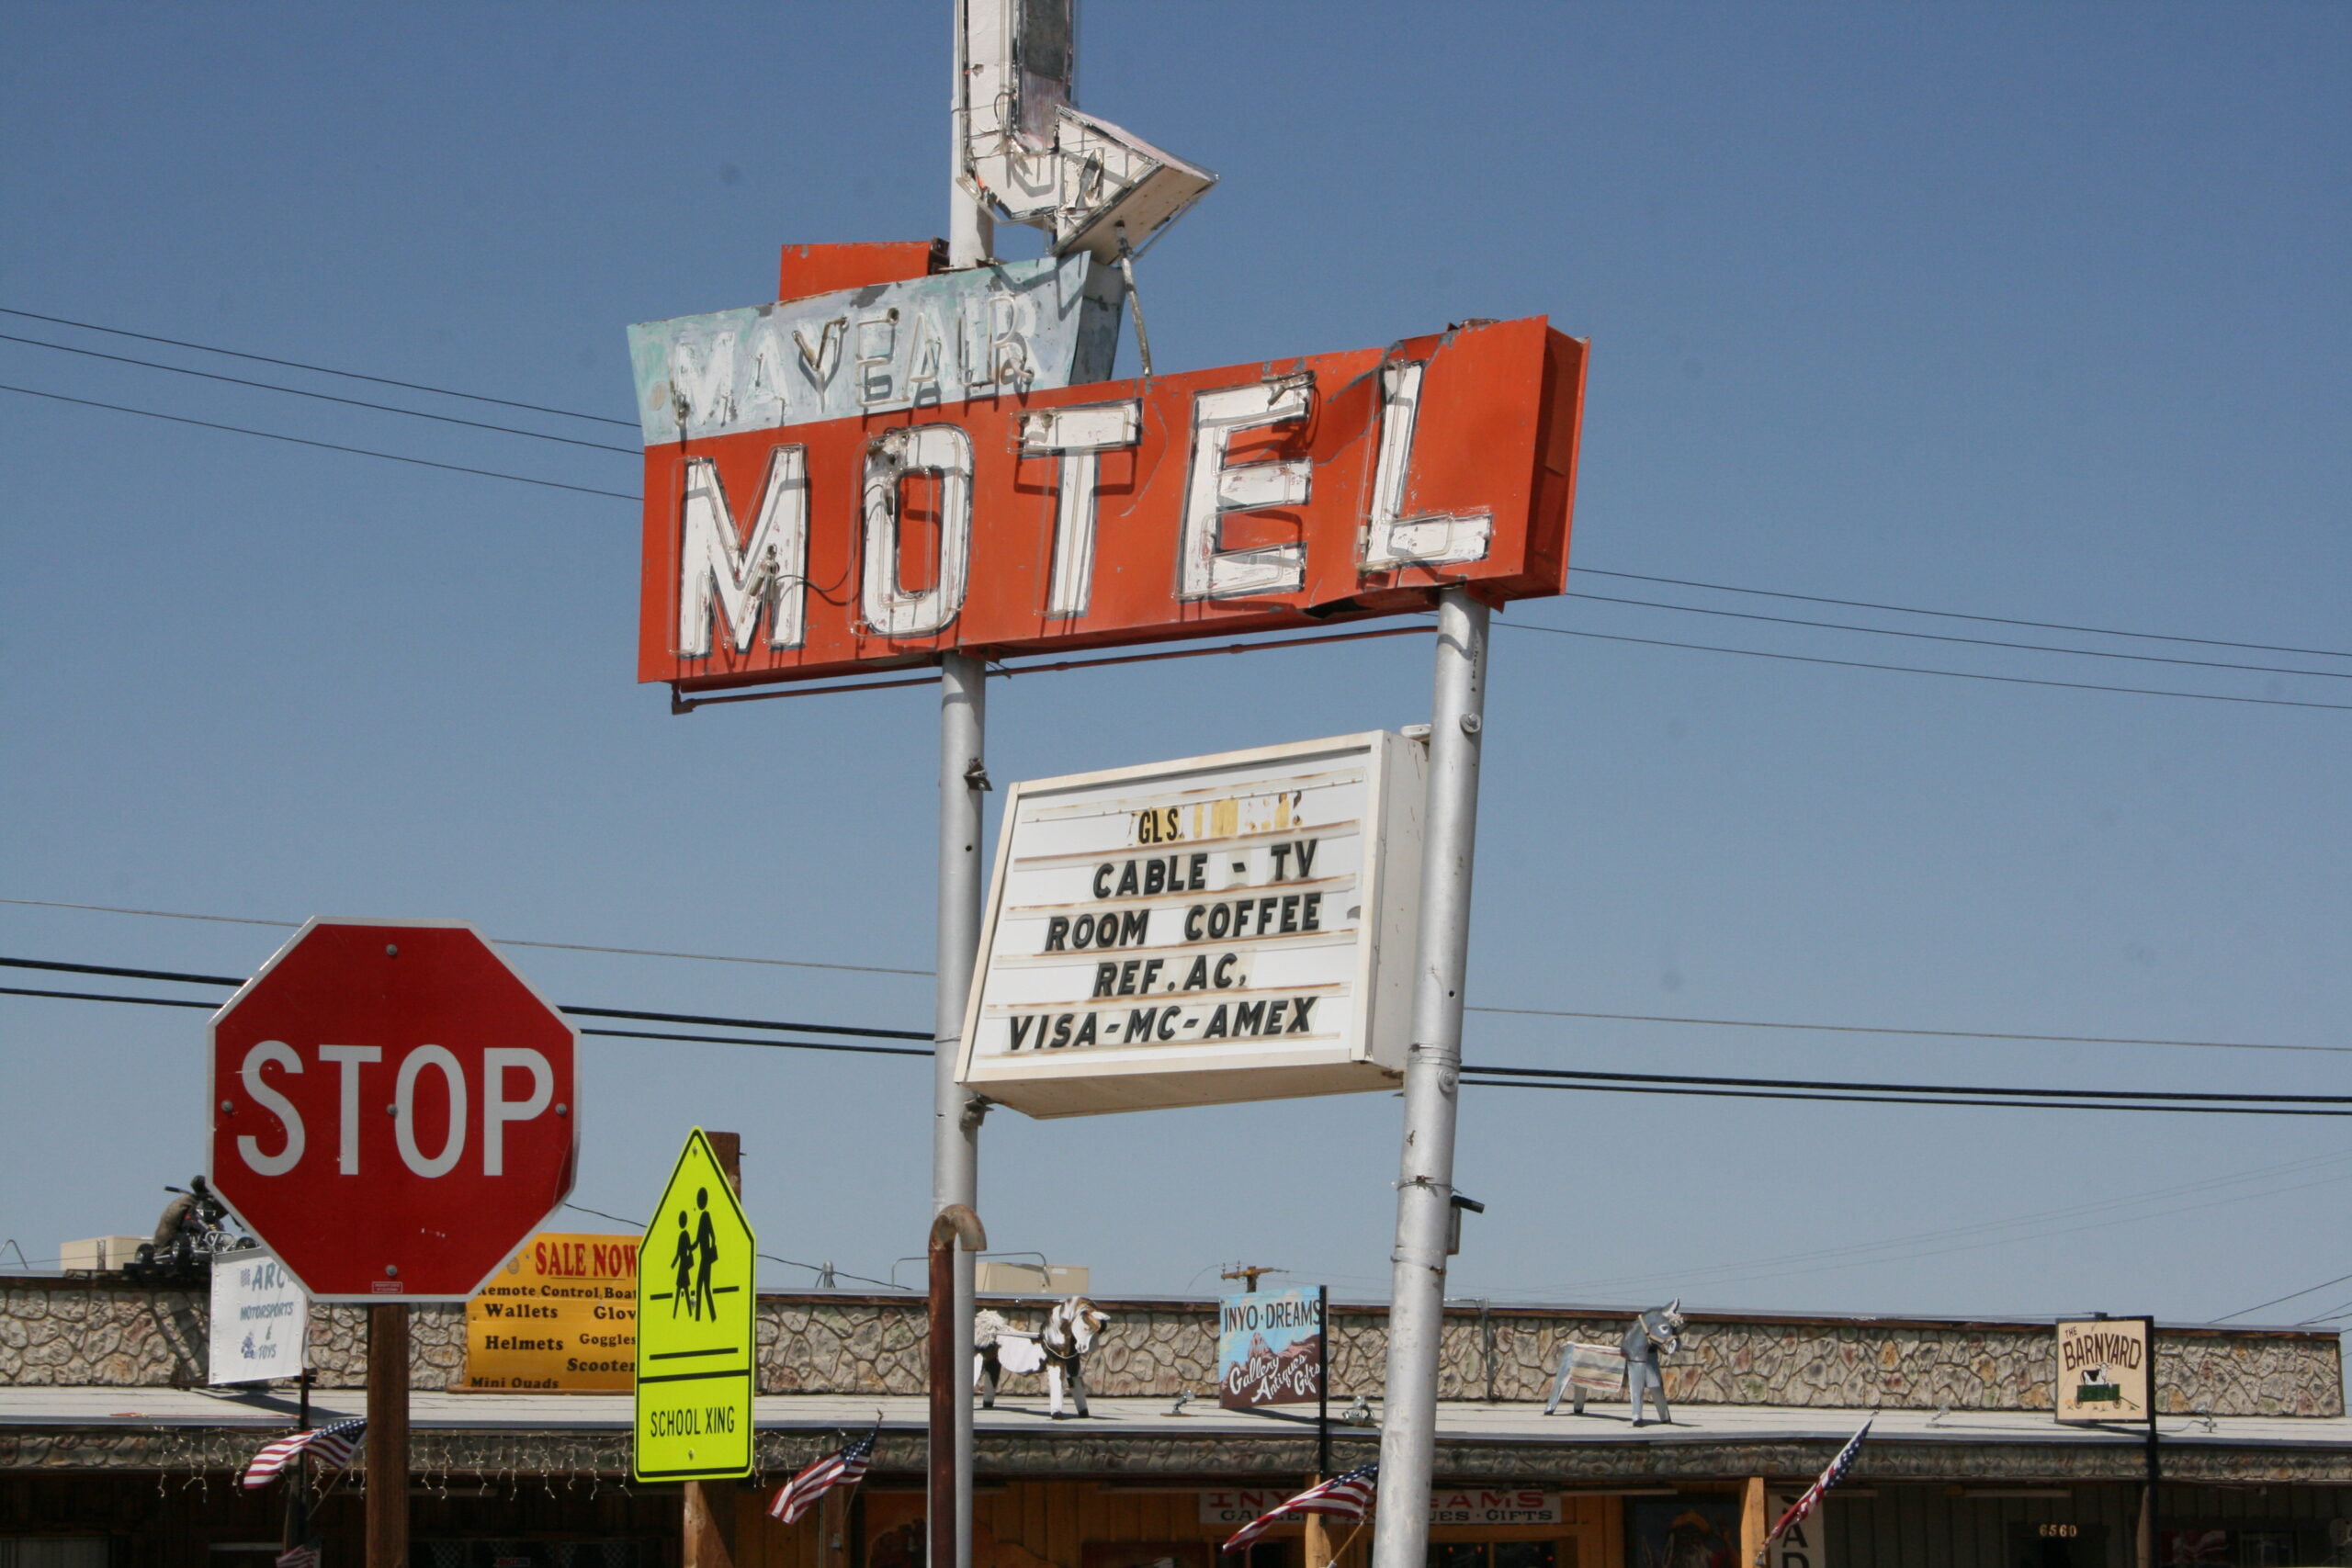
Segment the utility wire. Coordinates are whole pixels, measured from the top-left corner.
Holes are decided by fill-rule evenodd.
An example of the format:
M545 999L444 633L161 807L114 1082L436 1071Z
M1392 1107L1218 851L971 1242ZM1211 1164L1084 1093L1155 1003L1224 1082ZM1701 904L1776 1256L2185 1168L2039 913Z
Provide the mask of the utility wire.
M46 400L139 415L163 421L372 457L459 473L505 479L547 488L638 502L636 495L380 451L187 417L2 383L0 389Z
M639 1010L558 1004L559 1010L573 1016L752 1029L763 1029L875 1038L932 1042L933 1034L923 1032ZM244 977L154 970L0 956L0 967L16 968L238 987L247 983Z
M594 945L581 943L539 942L493 937L497 945L588 953L911 976L932 977L933 970ZM210 914L166 911L59 901L0 897L0 905L57 908L153 918L245 925L285 930L299 929L300 922Z
M2096 649L2086 649L2000 639L1863 626L1568 591L1560 596L1591 602L1790 626L1990 648L2148 662L2228 671L2352 680L2352 671L2317 671L2301 668L2261 666L2228 661Z
M1648 646L1730 654L1831 666L2076 690L2108 692L2217 702L2352 711L2352 705L2207 694L1913 667L1660 639L1507 621L1498 623L1503 628Z
M836 1276L896 1291L905 1291L910 1288L839 1269L829 1265L814 1265L786 1258L771 1253L762 1252L756 1255L762 1258L814 1272L821 1276L829 1272ZM571 1201L565 1201L563 1207L628 1227L634 1232L642 1233L646 1228L641 1223Z
M2352 1046L2051 1034L1658 1015L1643 1015L1589 1010L1470 1005L1465 1011L1495 1015L1638 1022L1693 1026L2042 1043L2336 1054L2352 1054ZM498 945L675 959L891 975L928 978L933 971L722 954L493 938ZM0 897L0 904L295 930L300 922Z
M2347 1273L2315 1285L2210 1320L2214 1323L2227 1322L2328 1288L2352 1280L2352 1273Z
M1941 610L1807 594L1597 569L1576 564L1571 570L1589 575L1834 605L2034 628L2319 657L2352 659L2352 652L2098 627Z
M2027 1100L1897 1095L1846 1094L1668 1087L1637 1084L1543 1081L1464 1076L1461 1082L1480 1087L1843 1103L1881 1103L1905 1105L2130 1111L2162 1114L2198 1113L2312 1117L2352 1117L2352 1111L2275 1106L2141 1104L2085 1101Z
M1814 664L2056 688L2265 705L2352 711L2352 704L2334 704L2288 699L2219 694L1932 669L1691 643L1506 621L1508 628L1646 646L1705 651ZM615 499L639 501L640 496L561 482L164 413L155 411L1 383L0 390L199 427L434 468ZM812 693L763 693L735 698L697 699L694 705Z
M328 394L322 392L198 370L150 360L117 355L1 333L0 340L122 364L161 370L232 385L268 390L354 407L572 446L637 456L643 448L570 437Z
M583 1036L718 1043L769 1048L933 1058L934 1052L927 1049L763 1038L760 1039L586 1027L578 1031ZM0 986L0 995L173 1008L217 1011L219 1003L204 1000Z
M1969 1227L1873 1243L1840 1250L1847 1253L1871 1252L1876 1256L1850 1256L1805 1267L1773 1267L1780 1264L1804 1265L1816 1254L1752 1260L1747 1265L1675 1270L1606 1280L1579 1281L1550 1293L1551 1299L1590 1299L1589 1292L1633 1291L1665 1280L1722 1285L1915 1261L1970 1251L2039 1242L2255 1201L2343 1182L2346 1173L2283 1188L2274 1188L2134 1214L2112 1215L2081 1223L1961 1243L1953 1246L1902 1250L1909 1242L1990 1228L2013 1228L2068 1216L2063 1213L2029 1217L1997 1225ZM2111 1203L2086 1205L2085 1213L2120 1206Z
M1989 1231L2018 1230L2098 1214L2112 1216L2093 1221L2092 1226L2133 1223L2204 1207L2271 1197L2352 1179L2352 1172L2342 1171L2286 1188L2267 1187L2187 1208L2159 1210L2145 1214L2115 1216L2115 1212L2226 1187L2266 1181L2352 1160L2352 1153L2340 1152L2290 1161L2232 1174L2069 1206L1881 1240L1626 1276L1608 1277L1539 1289L1555 1299L1574 1299L1576 1292L1638 1287L1661 1279L1712 1280L1715 1282L1815 1271L1790 1266L1813 1264L1824 1269L1859 1267L2043 1238L2043 1233L1969 1242L1962 1246L1910 1252L1920 1244L1981 1235ZM1901 1257L1864 1257L1898 1251Z
M2310 1109L2318 1106L2352 1105L2352 1096L2254 1094L2230 1092L2101 1090L1735 1077L1490 1066L1464 1064L1464 1081L1499 1087L1713 1095L1721 1097L2141 1111L2352 1116L2352 1111ZM565 1009L588 1015L907 1039L926 1038L916 1032L605 1010ZM915 1056L931 1056L932 1051L912 1047L858 1046L586 1028L582 1034ZM0 994L209 1010L216 1004L191 999L0 987ZM1 958L0 964L79 973L114 973L105 967ZM132 974L198 983L235 984L228 978L134 970Z
M112 335L398 388L636 429L640 426L635 422L395 379L135 332L0 306L0 314L60 324Z
M1463 1073L1532 1078L1826 1090L1871 1090L1905 1093L2017 1096L2036 1099L2226 1101L2352 1105L2352 1095L2261 1094L2229 1092L2152 1091L2110 1089L2085 1090L1995 1086L1799 1079L1611 1072L1476 1065L1464 1063L1460 1069Z
M1593 1293L1637 1291L1666 1280L1717 1286L1910 1262L1952 1256L1960 1253L2053 1240L2063 1236L2111 1230L2114 1226L2167 1218L2330 1184L2345 1179L2340 1176L2294 1187L2216 1199L2202 1202L2025 1232L2018 1235L1906 1251L1892 1250L1903 1245L1899 1241L1872 1244L1877 1256L1854 1258L1806 1267L1706 1269L1665 1272L1617 1281L1578 1281L1563 1292L1554 1292L1551 1298L1590 1299Z
M2330 658L2352 659L2352 651L2322 649L2173 634L2162 634L1951 611L1628 572L1576 565L1571 569L1586 575L1872 610L2086 634ZM640 428L637 422L372 375L138 332L0 306L1 314L290 368L491 404L599 423L632 430ZM144 361L130 361L166 369L180 368ZM61 344L40 344L51 348L65 348ZM17 339L29 344L40 340Z
M1947 1038L2006 1042L2352 1054L2351 1046L2081 1036L1722 1019L1664 1015L1641 1015L1563 1010L1469 1006L1465 1011L1498 1015L1676 1024L1698 1026Z
M621 1030L604 1028L582 1028L578 1032L584 1036L715 1043L758 1047L919 1057L931 1061L936 1055L933 1049L901 1046L858 1045L846 1043Z

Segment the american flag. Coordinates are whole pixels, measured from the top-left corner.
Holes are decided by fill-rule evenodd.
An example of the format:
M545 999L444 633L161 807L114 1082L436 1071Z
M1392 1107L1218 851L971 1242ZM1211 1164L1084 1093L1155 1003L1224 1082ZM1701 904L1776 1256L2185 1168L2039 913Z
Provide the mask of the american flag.
M868 1470L879 1428L854 1443L823 1457L793 1477L779 1489L768 1510L771 1516L787 1525L796 1522L832 1489L854 1487Z
M1810 1488L1792 1504L1773 1526L1765 1538L1766 1546L1809 1515L1829 1489L1841 1481L1851 1467L1874 1419L1866 1419L1863 1426L1841 1450Z
M365 1417L354 1417L273 1440L257 1451L243 1475L243 1485L249 1490L267 1485L297 1455L307 1450L316 1455L330 1471L348 1465L364 1436L367 1424Z
M1223 1543L1221 1551L1238 1551L1250 1545L1287 1514L1305 1513L1329 1516L1352 1523L1362 1523L1373 1506L1379 1463L1375 1461L1345 1472L1280 1504L1244 1527Z

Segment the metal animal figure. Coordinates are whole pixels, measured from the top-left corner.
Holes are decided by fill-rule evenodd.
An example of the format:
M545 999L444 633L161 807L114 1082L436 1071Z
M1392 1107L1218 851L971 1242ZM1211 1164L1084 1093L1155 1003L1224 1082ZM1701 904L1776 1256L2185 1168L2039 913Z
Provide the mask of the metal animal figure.
M1086 1418L1089 1414L1082 1362L1109 1320L1090 1299L1074 1295L1057 1303L1048 1314L1038 1339L1046 1359L1049 1415L1054 1420L1062 1418L1063 1387L1067 1378L1078 1417Z
M1645 1391L1655 1397L1660 1424L1673 1424L1665 1393L1660 1361L1679 1349L1679 1336L1685 1324L1678 1298L1662 1307L1644 1312L1629 1328L1620 1343L1627 1360L1627 1381L1633 1405L1634 1426L1644 1427L1644 1395Z
M983 1392L982 1408L993 1408L1002 1373L1024 1374L1037 1371L1046 1365L1046 1358L1036 1335L1014 1329L1006 1319L994 1310L983 1309L976 1314L974 1334L975 1354L975 1386Z
M1554 1414L1563 1397L1572 1395L1575 1414L1583 1415L1588 1393L1613 1392L1621 1378L1633 1401L1634 1425L1644 1426L1645 1396L1656 1398L1661 1424L1673 1424L1663 1389L1661 1359L1675 1352L1685 1320L1677 1299L1668 1305L1641 1314L1624 1334L1618 1348L1571 1343L1564 1345L1544 1414Z

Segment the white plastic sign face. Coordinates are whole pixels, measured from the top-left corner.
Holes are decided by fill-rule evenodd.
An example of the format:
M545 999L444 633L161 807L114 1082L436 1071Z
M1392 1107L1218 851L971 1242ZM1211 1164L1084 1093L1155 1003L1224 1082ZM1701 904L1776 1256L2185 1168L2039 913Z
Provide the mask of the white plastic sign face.
M208 1382L215 1386L299 1376L306 1367L310 1301L299 1283L276 1258L256 1248L217 1255L212 1264L209 1304Z
M1394 732L1374 733L1015 784L1007 800L978 982L967 1017L959 1081L993 1100L1039 1117L1232 1102L1395 1087L1407 1054L1426 749Z

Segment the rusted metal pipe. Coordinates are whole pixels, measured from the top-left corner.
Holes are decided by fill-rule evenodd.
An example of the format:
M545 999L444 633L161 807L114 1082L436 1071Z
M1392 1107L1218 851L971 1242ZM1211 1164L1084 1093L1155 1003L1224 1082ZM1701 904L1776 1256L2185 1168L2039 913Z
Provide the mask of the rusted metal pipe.
M956 1547L957 1482L956 1416L970 1404L968 1358L959 1358L954 1327L956 1317L955 1255L958 1241L967 1254L977 1254L987 1247L985 1234L978 1215L967 1205L952 1204L942 1207L931 1229L928 1250L929 1469L927 1527L931 1564L953 1564Z

